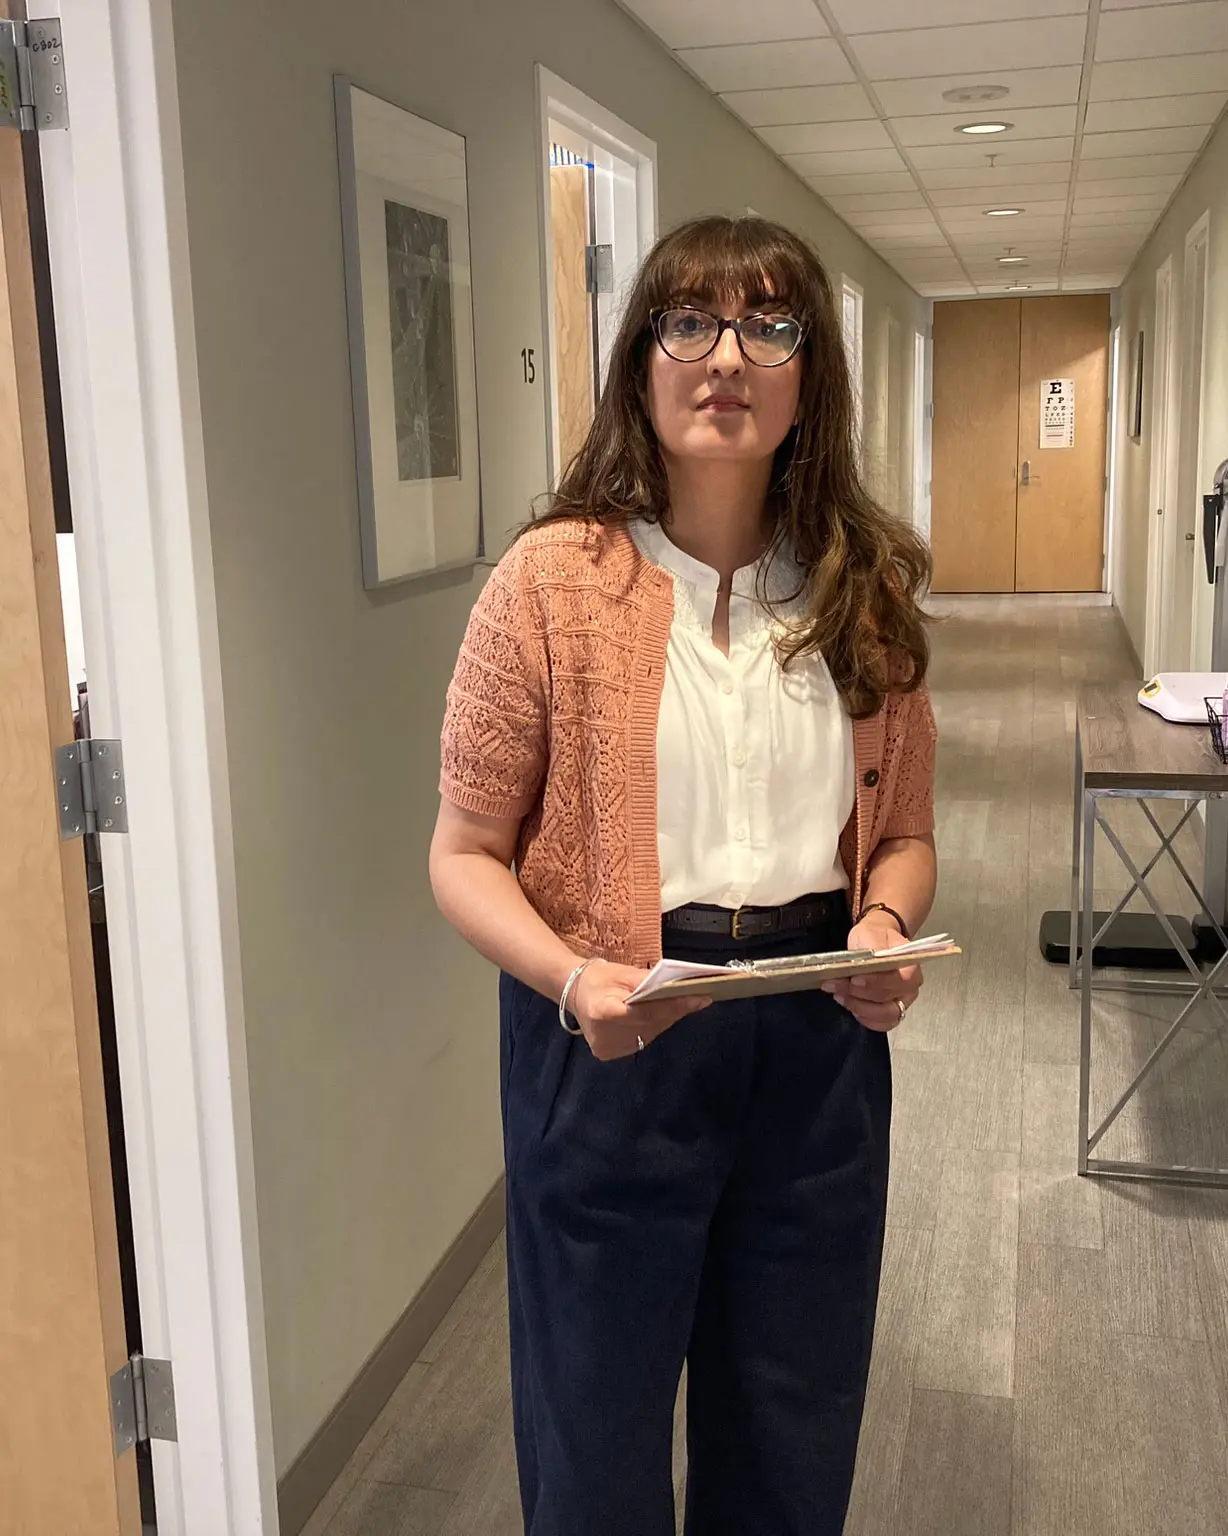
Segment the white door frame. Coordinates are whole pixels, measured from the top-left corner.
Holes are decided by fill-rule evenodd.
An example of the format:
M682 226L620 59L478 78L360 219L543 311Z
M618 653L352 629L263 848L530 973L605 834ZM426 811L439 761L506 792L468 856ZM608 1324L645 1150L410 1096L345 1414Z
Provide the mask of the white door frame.
M1173 259L1171 254L1157 270L1153 333L1151 406L1149 430L1150 466L1147 597L1143 665L1147 677L1160 670L1162 659L1164 599L1168 547L1167 518L1163 513L1169 499L1172 454L1170 426L1176 323L1173 283Z
M553 362L557 342L554 313L553 248L550 187L550 120L556 121L635 169L636 266L646 257L655 242L657 227L657 152L656 143L539 63L536 68L539 162L539 216L543 326L546 343L542 361L546 423L548 483L554 487L561 472L557 404Z
M1121 387L1121 346L1123 331L1122 323L1119 319L1111 328L1109 355L1106 446L1106 521L1104 591L1115 599L1120 589L1120 579L1117 567L1121 551L1119 523L1119 499L1120 435L1122 416L1120 395Z
M122 738L130 809L130 834L102 840L144 1350L173 1364L179 1440L153 1443L160 1536L252 1536L277 1531L276 1494L258 1251L227 764L196 362L170 0L37 0L31 14L61 14L71 129L40 138L93 731Z
M1210 214L1208 209L1189 230L1184 243L1183 293L1182 410L1177 446L1177 494L1181 499L1182 521L1189 521L1196 537L1190 598L1189 667L1194 670L1209 670L1214 588L1206 580L1202 541L1201 494L1207 363L1206 337L1209 275ZM1201 279L1197 272L1201 256Z

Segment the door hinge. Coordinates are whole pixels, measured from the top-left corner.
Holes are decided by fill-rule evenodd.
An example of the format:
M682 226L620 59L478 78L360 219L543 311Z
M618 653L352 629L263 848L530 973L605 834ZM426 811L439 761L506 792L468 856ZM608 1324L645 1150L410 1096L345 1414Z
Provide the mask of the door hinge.
M930 420L934 420L935 414L935 409L933 401L927 403L925 410L926 417Z
M110 1384L115 1452L117 1458L134 1445L152 1440L177 1441L177 1425L172 1368L170 1361L152 1359L135 1353L126 1364L111 1377Z
M0 126L28 130L66 129L69 125L63 48L58 17L26 22L0 19Z
M84 739L56 749L55 760L57 802L62 840L69 840L97 833L126 833L128 829L128 811L121 742L117 740Z
M612 244L595 244L586 246L586 291L590 293L611 293L614 288Z

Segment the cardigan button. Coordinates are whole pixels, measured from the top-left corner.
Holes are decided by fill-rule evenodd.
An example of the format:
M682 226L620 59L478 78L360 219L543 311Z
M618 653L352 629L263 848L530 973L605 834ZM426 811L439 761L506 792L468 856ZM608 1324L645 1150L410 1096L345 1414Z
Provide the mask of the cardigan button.
M866 787L871 789L876 788L880 781L880 775L878 769L870 769L865 773L863 782Z

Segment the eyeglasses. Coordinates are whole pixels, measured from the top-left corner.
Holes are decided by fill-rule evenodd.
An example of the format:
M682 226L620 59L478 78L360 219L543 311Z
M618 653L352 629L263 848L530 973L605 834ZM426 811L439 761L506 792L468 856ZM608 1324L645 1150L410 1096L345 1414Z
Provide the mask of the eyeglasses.
M781 313L756 313L740 319L720 318L693 306L653 310L650 318L653 332L663 351L672 359L682 362L695 362L705 359L716 349L725 330L733 330L742 356L748 362L760 367L779 367L792 358L803 341L806 328L796 317Z

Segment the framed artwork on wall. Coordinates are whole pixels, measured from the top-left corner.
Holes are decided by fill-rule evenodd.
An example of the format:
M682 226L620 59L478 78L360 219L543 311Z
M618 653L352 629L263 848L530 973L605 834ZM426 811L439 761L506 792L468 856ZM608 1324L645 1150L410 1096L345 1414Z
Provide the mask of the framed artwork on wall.
M481 548L481 513L465 139L362 90L343 75L333 78L338 138L343 244L364 587L368 589L474 563Z
M1136 441L1141 441L1143 414L1144 365L1145 335L1141 328L1136 334L1131 345L1131 354L1129 414L1129 436Z

